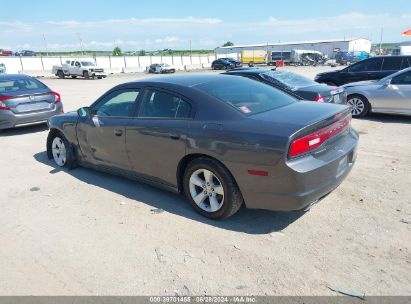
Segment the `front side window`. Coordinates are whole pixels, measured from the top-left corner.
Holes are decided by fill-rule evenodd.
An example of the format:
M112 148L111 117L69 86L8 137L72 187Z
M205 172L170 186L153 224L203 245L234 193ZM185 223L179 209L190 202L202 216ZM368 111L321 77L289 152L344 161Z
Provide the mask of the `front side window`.
M191 104L179 97L169 93L161 91L153 90L147 90L144 96L141 107L139 113L139 117L144 118L159 118L178 119L191 118Z
M381 58L374 58L372 59L363 61L353 65L349 69L350 72L361 72L366 71L364 72L371 71L380 71L383 59Z
M411 71L409 71L401 74L392 78L391 84L398 85L411 85Z
M95 106L93 108L95 115L99 116L108 117L131 117L134 105L139 93L139 90L134 89L132 90L125 90L117 91L113 92L104 98Z

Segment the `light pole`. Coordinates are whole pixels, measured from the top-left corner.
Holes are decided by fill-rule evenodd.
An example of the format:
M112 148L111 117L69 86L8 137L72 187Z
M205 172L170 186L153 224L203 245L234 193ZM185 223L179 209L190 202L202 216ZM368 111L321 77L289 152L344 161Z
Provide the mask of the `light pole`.
M43 38L45 46L46 54L46 56L50 55L48 54L48 50L46 38L45 34L43 34Z
M79 37L81 51L83 56L84 56L84 49L83 42L81 36L81 34L79 33L77 33L78 39Z
M190 38L189 42L190 44L190 64L192 64L192 42Z

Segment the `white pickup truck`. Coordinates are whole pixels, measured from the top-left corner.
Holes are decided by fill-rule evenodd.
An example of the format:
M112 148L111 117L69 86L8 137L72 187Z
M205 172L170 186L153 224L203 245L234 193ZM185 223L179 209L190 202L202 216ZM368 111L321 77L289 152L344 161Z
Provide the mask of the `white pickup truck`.
M88 79L92 79L97 78L99 79L107 77L106 73L105 73L103 68L97 67L92 61L84 60L68 60L65 64L52 66L52 73L62 79L68 76L75 78L79 76Z

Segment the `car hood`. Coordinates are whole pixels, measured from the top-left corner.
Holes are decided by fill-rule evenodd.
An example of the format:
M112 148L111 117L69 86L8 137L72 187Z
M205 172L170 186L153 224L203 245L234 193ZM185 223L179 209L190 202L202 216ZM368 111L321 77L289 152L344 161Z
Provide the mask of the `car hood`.
M332 75L340 73L341 70L334 70L332 71L325 72L319 73L315 76L317 77L327 75Z

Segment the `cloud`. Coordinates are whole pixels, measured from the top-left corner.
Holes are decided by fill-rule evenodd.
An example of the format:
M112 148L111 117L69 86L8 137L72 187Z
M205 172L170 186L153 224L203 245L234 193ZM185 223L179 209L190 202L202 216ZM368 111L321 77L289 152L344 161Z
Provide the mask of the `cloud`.
M45 50L43 34L45 34L49 49L58 50L78 50L80 45L77 33L81 34L84 46L88 49L103 50L109 50L117 46L121 46L123 50L173 48L178 49L188 49L191 40L193 49L200 48L207 48L211 49L227 41L232 41L237 44L246 44L282 41L297 41L319 39L330 39L348 37L356 37L373 38L379 41L381 28L384 27L384 41L401 41L401 32L409 28L410 14L394 15L385 13L379 14L366 14L358 12L352 12L333 16L283 19L273 15L267 16L265 20L245 21L247 20L228 21L217 18L199 18L192 16L177 18L132 18L85 21L73 20L34 22L25 22L17 20L5 21L0 21L0 42L18 49L25 45L31 45L30 49L37 50Z

